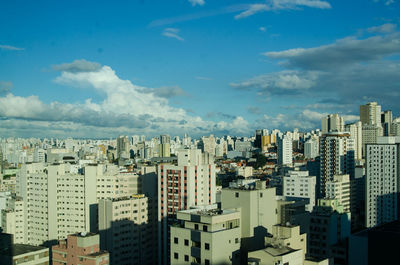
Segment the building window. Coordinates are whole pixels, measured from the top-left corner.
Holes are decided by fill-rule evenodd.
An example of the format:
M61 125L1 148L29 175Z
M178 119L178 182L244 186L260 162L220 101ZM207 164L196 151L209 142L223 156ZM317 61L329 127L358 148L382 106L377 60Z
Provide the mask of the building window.
M195 229L198 230L199 229L199 225L197 224L195 224Z
M239 197L239 193L237 191L235 194L236 199L237 198Z
M208 250L210 249L210 247L209 243L205 243L205 249Z
M187 246L189 245L189 240L185 239L184 241L184 245Z
M178 244L178 238L176 237L174 237L174 243L177 244Z
M210 265L210 261L207 259L205 259L205 265Z
M236 244L239 243L239 239L237 238L235 238L235 242Z
M260 198L262 198L263 197L263 193L260 193Z
M207 232L208 230L208 228L205 224L203 227L203 231Z
M175 252L174 255L174 259L178 259L179 257L178 253Z
M187 255L184 256L184 261L189 261L189 256Z

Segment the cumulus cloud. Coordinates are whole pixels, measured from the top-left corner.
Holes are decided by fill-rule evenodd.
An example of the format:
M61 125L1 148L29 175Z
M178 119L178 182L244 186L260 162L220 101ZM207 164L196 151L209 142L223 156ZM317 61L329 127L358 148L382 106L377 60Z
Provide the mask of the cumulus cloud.
M203 6L205 3L205 1L203 0L188 0L192 5L193 6L200 5L198 6Z
M388 23L378 26L371 27L367 29L368 32L373 33L390 33L395 31L397 27L397 25L392 23Z
M9 45L0 45L0 50L4 50L17 51L24 50L24 48L21 48Z
M170 38L174 38L180 41L184 41L184 39L182 37L178 35L180 30L176 28L166 28L162 33L162 35Z
M24 97L15 95L10 93L0 98L0 116L1 121L0 133L5 130L5 126L17 126L2 135L9 135L13 133L19 136L24 135L24 131L31 127L34 136L33 130L41 130L41 138L45 132L47 136L56 136L62 134L77 137L82 137L82 132L86 133L85 137L103 137L114 136L119 133L140 133L156 135L161 132L170 134L186 132L194 136L203 135L213 131L218 122L204 120L199 117L189 115L184 109L173 107L169 104L168 98L174 95L183 95L184 91L178 87L164 87L153 89L135 85L130 81L119 78L111 67L103 66L93 71L84 70L78 71L75 67L70 67L71 63L59 68L61 72L54 82L66 85L83 86L89 86L93 88L94 93L98 93L104 97L100 102L94 102L89 98L82 103L63 103L54 101L46 104L37 96L33 95ZM250 128L242 126L248 121L235 117L231 122L218 124L219 132L238 132ZM233 124L241 125L242 127L235 129Z
M73 73L86 72L90 72L97 71L101 69L101 65L99 63L86 61L85 59L80 59L82 60L76 60L71 63L65 63L57 65L52 66L53 69L57 71L68 72Z
M259 27L259 30L263 32L266 32L267 30L267 28L265 27Z

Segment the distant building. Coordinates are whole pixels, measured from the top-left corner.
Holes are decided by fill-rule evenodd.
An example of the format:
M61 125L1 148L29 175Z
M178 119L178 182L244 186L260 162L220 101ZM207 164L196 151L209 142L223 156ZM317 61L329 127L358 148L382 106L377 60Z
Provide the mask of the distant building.
M361 105L360 108L360 121L361 121L363 125L374 125L381 126L381 106L376 103L378 102L370 102L365 105Z
M337 114L331 114L326 117L322 118L321 125L323 135L324 133L335 132L344 132L344 118L340 116Z
M59 241L59 244L52 247L52 257L53 265L79 264L80 265L106 265L110 264L109 255L108 251L100 250L99 235L97 234L83 232L78 234L68 235L67 239Z
M350 177L347 173L346 175L334 175L332 180L327 182L326 183L326 193L325 197L331 199L336 199L341 206L342 204L344 212L350 212L351 194L351 190Z
M277 139L278 150L277 148L278 158L278 164L280 165L284 165L291 166L293 162L293 150L292 139L289 135L285 135Z
M319 156L319 139L317 138L311 138L305 142L304 145L304 154L305 158L309 159L313 159Z

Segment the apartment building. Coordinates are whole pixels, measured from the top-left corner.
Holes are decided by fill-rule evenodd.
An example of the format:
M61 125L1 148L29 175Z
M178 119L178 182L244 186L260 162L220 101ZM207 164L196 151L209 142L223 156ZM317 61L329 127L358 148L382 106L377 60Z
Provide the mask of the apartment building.
M99 249L99 235L97 234L84 232L75 234L71 235L68 235L67 239L59 241L59 244L52 247L52 261L53 265L68 265L72 264L87 265L106 265L110 264L109 259L109 252Z
M171 260L171 264L203 264L207 265L214 264L239 264L239 255L241 231L240 228L240 220L241 216L239 212L233 209L227 210L218 209L216 205L201 207L197 207L194 209L179 211L177 214L177 222L171 228Z
M309 171L303 171L295 170L293 171L289 171L287 175L283 177L283 196L287 196L289 200L298 198L305 199L309 202L306 206L307 211L311 212L315 205L316 195L316 176L309 176Z

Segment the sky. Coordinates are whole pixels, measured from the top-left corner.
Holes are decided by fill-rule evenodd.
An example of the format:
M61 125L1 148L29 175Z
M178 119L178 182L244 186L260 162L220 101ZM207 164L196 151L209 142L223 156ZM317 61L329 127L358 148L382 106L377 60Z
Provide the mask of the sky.
M340 113L348 123L358 119L360 105L376 100L384 110L391 110L396 118L400 113L400 0L265 0L255 1L218 0L64 1L36 1L2 0L0 4L0 137L47 137L106 138L121 135L145 135L154 136L162 134L199 136L207 134L249 136L258 128L289 130L296 128L302 131L320 128L320 118L331 113Z

